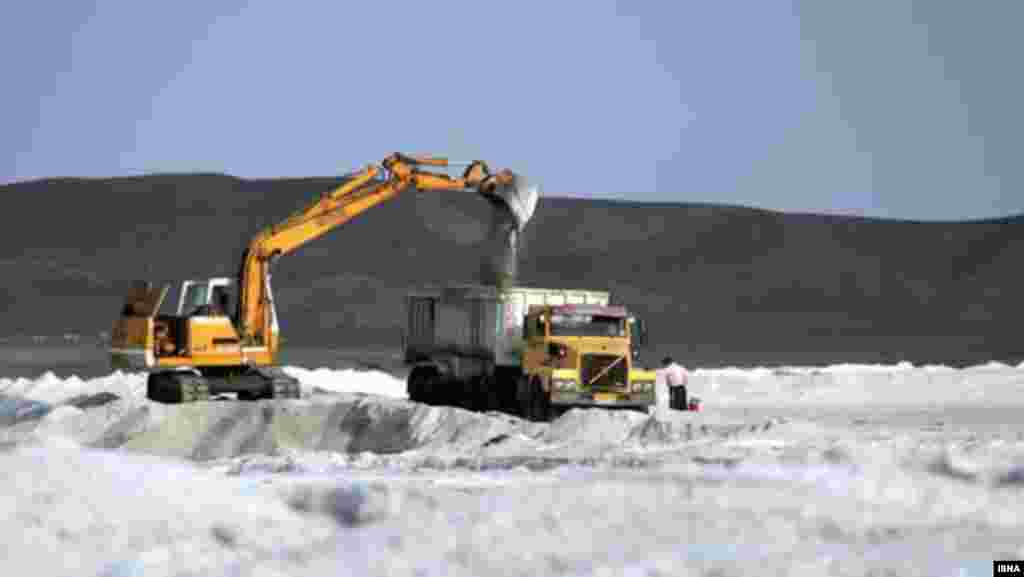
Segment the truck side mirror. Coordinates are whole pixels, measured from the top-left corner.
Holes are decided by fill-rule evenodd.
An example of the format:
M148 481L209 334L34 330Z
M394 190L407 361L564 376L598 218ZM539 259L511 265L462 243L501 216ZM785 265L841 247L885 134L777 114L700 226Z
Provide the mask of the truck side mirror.
M634 344L641 346L646 344L647 340L646 328L645 324L643 320L638 318L635 322L634 326L636 330L636 334L634 336Z

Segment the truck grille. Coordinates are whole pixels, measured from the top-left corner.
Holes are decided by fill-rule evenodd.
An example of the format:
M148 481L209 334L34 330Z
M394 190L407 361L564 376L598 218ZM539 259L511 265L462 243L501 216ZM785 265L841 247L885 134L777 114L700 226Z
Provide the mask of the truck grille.
M594 354L582 355L581 377L585 386L609 365L618 361L612 368L604 372L590 387L594 390L625 390L628 386L627 374L628 368L626 359L618 360L620 357L616 355Z

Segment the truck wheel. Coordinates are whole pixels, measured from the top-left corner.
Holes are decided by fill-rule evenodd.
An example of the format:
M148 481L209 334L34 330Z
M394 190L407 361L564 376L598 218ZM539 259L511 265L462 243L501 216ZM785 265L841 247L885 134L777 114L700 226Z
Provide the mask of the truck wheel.
M150 373L147 380L147 398L152 401L164 403L170 402L170 395L168 390L170 386L170 377L165 373Z
M532 416L532 393L531 382L528 376L524 375L517 380L515 389L516 413L521 417L529 420Z
M432 400L436 402L436 398L437 391L433 390L437 382L438 375L436 370L426 367L416 367L410 374L407 380L407 395L411 401L430 404Z
M543 390L542 383L539 377L534 376L530 379L529 388L529 401L530 420L541 422L548 421L550 418L551 408L549 399Z
M476 412L486 412L489 405L487 379L483 376L478 376L473 378L469 381L467 409Z
M464 390L465 396L462 404L465 409L476 412L481 412L485 411L486 401L484 394L484 381L482 376L476 376L468 379L464 384Z
M407 395L410 401L417 402L422 402L421 391L421 378L422 371L419 367L412 370L407 378Z
M500 392L498 388L498 381L492 377L482 377L480 381L480 400L481 406L480 410L484 412L495 411L500 411L503 409L502 404L502 400Z
M419 383L416 377L417 375L416 369L411 372L407 378L407 396L410 401L419 402Z

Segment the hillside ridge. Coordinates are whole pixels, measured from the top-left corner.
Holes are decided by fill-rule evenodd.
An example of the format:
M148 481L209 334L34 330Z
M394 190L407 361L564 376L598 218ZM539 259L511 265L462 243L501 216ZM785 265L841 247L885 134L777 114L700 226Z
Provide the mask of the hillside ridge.
M957 362L1024 361L1023 308L1024 215L965 222L923 222L790 213L702 203L652 203L544 196L522 238L520 285L611 290L616 300L650 321L653 355L666 351L707 365L806 362ZM226 175L171 175L102 179L51 179L3 185L6 208L0 215L0 225L11 242L0 246L0 303L5 305L3 334L96 334L108 330L126 285L136 279L176 283L182 279L235 275L242 250L257 230L280 221L341 180L337 178L240 179ZM403 297L408 288L421 284L478 280L490 205L469 193L402 194L279 261L273 273L285 335L293 342L388 346L400 344Z

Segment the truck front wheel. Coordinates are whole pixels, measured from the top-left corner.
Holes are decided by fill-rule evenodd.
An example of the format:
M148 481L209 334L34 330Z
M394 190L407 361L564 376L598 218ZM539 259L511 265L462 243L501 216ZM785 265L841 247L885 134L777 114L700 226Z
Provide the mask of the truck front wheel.
M533 421L546 421L550 420L551 414L551 407L549 398L543 389L541 379L536 376L532 376L526 383L526 389L524 392L522 406L522 416Z
M416 367L410 374L407 380L407 393L410 401L431 404L437 404L437 395L436 386L439 376L436 370L431 367Z

